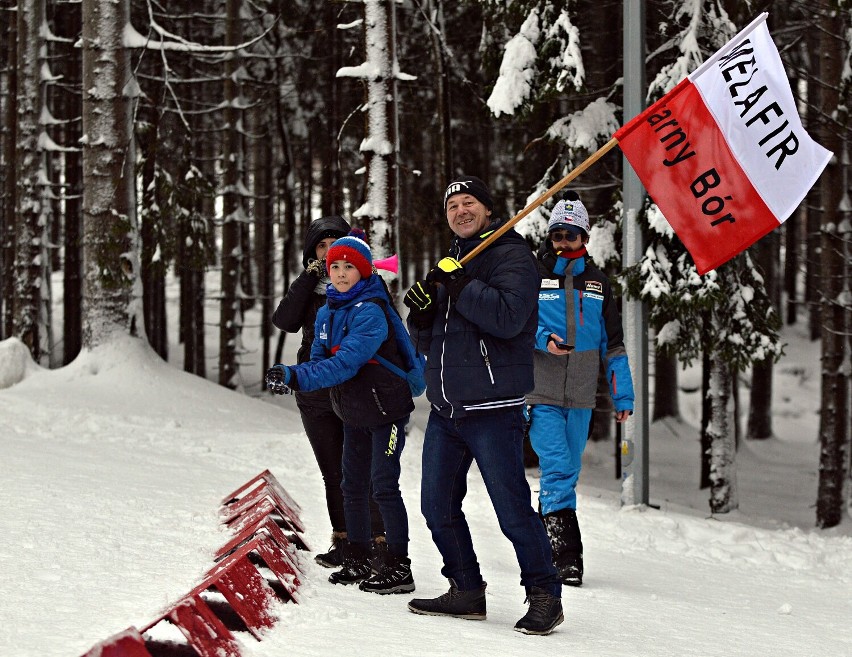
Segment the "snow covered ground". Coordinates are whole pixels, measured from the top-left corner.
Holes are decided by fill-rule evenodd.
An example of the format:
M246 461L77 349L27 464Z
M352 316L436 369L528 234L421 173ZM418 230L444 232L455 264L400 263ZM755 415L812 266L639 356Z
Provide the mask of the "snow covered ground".
M813 530L818 448L816 441L819 360L816 346L791 335L786 359L777 367L776 440L743 446L738 456L741 510L727 517L709 517L706 491L698 491L697 393L682 395L684 420L653 426L651 445L651 502L661 508L620 508L610 445L590 445L580 487L579 511L586 550L586 584L564 592L565 620L550 637L528 637L511 630L525 610L516 561L509 542L501 535L480 479L474 469L465 508L488 586L488 621L478 622L419 616L405 610L409 595L379 597L327 583L328 572L303 555L307 575L300 604L280 605L278 623L261 642L240 632L246 655L261 657L368 654L504 656L556 652L578 656L852 655L852 522L826 532ZM127 626L143 626L197 584L228 535L217 523L220 498L268 467L301 506L312 548L325 550L329 533L320 477L291 398L253 397L230 392L160 361L139 341L129 339L83 355L67 367L47 371L26 362L14 340L0 343L0 460L2 468L0 587L0 655L15 657L75 657ZM421 397L403 456L402 490L411 521L411 550L418 597L442 594L448 588L419 509L420 454L426 411ZM290 337L285 352L291 360L297 341Z

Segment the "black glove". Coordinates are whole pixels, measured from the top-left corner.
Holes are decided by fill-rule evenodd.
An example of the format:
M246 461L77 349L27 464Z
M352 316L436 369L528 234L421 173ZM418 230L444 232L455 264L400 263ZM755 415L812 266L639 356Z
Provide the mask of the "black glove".
M286 395L298 389L298 385L297 378L287 366L277 364L266 371L265 381L268 389L275 394Z
M318 277L320 279L326 276L326 263L325 259L313 259L308 265L306 269L308 273Z
M408 317L412 324L419 329L424 329L429 327L432 323L437 310L435 302L435 296L436 290L434 285L421 281L416 281L405 295L403 302L410 310Z
M440 260L435 267L428 274L426 280L433 283L444 285L447 289L451 298L456 301L464 287L470 283L473 279L465 272L464 268L459 261L451 257L445 257Z

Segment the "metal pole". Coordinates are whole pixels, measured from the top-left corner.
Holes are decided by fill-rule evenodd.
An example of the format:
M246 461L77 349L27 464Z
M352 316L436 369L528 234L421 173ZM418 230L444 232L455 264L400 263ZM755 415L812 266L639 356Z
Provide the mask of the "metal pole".
M648 468L649 463L648 344L647 311L643 302L625 298L624 311L625 346L631 363L636 402L633 414L626 424L621 445L622 482L621 505L649 504ZM625 123L644 110L645 86L645 45L644 40L645 18L645 0L631 0L623 3L623 26L624 119ZM638 262L644 251L642 229L637 219L644 202L644 191L639 179L625 158L623 158L623 267L629 267Z

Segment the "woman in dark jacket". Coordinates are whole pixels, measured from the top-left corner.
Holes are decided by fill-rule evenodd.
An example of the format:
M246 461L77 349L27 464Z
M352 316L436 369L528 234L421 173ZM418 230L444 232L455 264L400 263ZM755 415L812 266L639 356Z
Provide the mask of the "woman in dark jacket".
M313 221L306 232L302 263L305 269L292 283L272 317L273 324L280 330L291 333L302 332L301 344L297 354L297 363L308 363L314 336L314 324L318 309L326 304L326 286L329 281L326 270L325 257L328 248L335 240L348 234L351 226L341 216L328 216ZM347 538L341 486L342 477L343 423L333 410L328 387L311 392L297 391L295 395L304 428L323 477L328 512L332 528L331 549L315 558L318 564L331 568L341 567L343 560L343 547ZM375 502L371 502L371 526L373 536L382 539L384 531L381 515Z

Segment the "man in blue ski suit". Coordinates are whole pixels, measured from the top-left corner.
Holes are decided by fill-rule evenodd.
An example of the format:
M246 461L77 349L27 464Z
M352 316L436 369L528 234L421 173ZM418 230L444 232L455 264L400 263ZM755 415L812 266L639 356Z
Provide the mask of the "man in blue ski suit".
M588 260L586 250L590 228L588 213L576 193L570 191L553 209L548 225L548 237L537 253L541 281L535 355L535 389L527 398L530 405L530 441L539 458L541 473L539 498L540 508L551 544L554 563L564 584L580 587L583 575L583 547L576 512L576 488L594 407L600 361L604 363L618 423L626 421L633 409L634 395L627 354L624 347L621 318L607 277Z
M435 599L413 599L408 606L413 613L482 620L486 617L485 585L462 507L467 490L467 473L476 460L503 533L513 543L530 607L513 629L526 634L548 634L562 621L561 584L552 562L548 537L530 501L531 491L525 477L522 454L525 396L533 387L533 362L538 280L534 255L521 236L509 229L463 267L458 261L501 225L491 218L493 204L489 190L479 178L464 175L450 182L443 197L448 225L455 234L450 257L442 259L423 281L416 281L405 297L410 331L418 351L427 355L427 398L432 405L423 444L421 508L444 564L441 573L450 580L450 591Z

